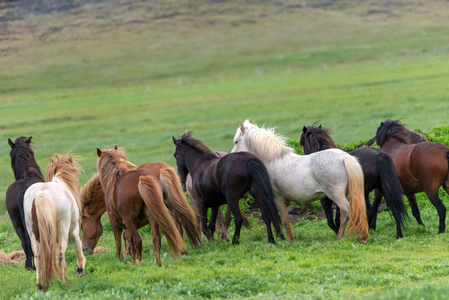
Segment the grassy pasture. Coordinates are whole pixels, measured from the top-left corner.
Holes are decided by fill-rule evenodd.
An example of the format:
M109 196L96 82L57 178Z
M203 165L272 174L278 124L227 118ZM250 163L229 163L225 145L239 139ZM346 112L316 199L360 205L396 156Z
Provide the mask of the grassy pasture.
M299 138L301 128L320 119L323 127L332 128L335 141L344 144L372 137L379 123L387 118L401 119L412 129L428 130L439 125L447 125L449 114L448 92L449 48L447 31L449 17L445 1L409 1L372 3L355 1L307 1L304 8L297 6L297 1L171 1L145 2L114 0L107 3L99 1L73 1L74 8L39 11L0 4L1 29L0 58L0 158L0 248L7 252L22 249L6 212L4 197L7 188L13 181L7 139L32 135L38 164L44 169L52 153L72 151L81 155L85 173L79 178L83 185L96 171L96 149L117 144L126 149L130 161L137 164L161 159L174 166L172 136L178 137L186 130L190 130L214 150L230 151L235 130L246 118L269 127L277 127L277 132L293 139ZM144 263L140 266L119 263L115 257L112 234L107 218L103 219L106 229L99 245L107 249L106 253L88 257L85 278L74 278L75 256L71 245L67 254L68 284L55 283L46 294L35 292L35 275L25 271L23 265L0 266L0 298L108 298L225 298L230 297L324 299L357 298L380 299L440 299L448 294L449 273L446 235L437 235L438 217L425 195L418 199L426 227L422 228L412 219L404 231L404 239L396 242L394 224L387 212L380 213L377 232L371 232L370 245L364 247L350 237L338 242L324 221L300 222L294 226L295 243L281 241L275 246L266 244L265 229L253 218L254 229L242 231L241 245L235 247L227 243L204 243L200 249L175 262L171 261L164 240L162 268L155 268L150 229L142 229L144 244ZM441 193L443 201L448 206L448 195Z

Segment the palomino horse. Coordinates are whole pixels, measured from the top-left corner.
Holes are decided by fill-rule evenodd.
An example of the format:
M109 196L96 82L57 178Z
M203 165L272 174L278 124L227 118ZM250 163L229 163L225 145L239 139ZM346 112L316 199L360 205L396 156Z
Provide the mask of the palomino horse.
M164 168L160 169L159 177L149 170L139 169L128 161L123 151L119 150L117 146L112 149L101 150L97 148L98 159L97 164L101 184L105 193L105 201L115 240L117 257L123 262L124 256L122 249L122 232L126 227L130 255L133 263L142 263L142 240L137 229L148 221L151 227L156 255L156 265L161 266L160 252L161 244L160 227L164 231L173 259L179 257L181 252L187 252L186 246L182 237L164 203L164 190L171 205L175 206L181 218L190 219L192 224L190 233L195 236L196 232L193 212L185 200L185 205L179 201L172 200L184 196L176 172L171 168ZM199 243L199 237L197 236L193 239Z
M83 233L83 250L88 253L92 254L103 232L103 226L101 222L101 217L106 210L105 197L100 181L98 172L84 185L80 192L80 196L82 208L81 229ZM179 179L171 184L176 187L177 193L170 192L165 185L163 186L164 192L164 202L171 212L175 217L178 228L183 235L182 226L184 226L186 233L193 248L198 248L199 244L198 240L200 235L194 233L195 227L194 221L191 217L192 213L184 214L183 211L188 211L188 207L183 209L182 206L189 206L184 196L179 194ZM161 161L157 161L143 164L137 168L140 169L149 170L161 180L160 173L161 169L171 169L175 173L171 166ZM137 226L140 228L148 224L148 218L142 218ZM177 197L167 197L167 195L174 195ZM174 202L174 204L169 203Z
M24 196L24 210L27 229L30 236L35 259L37 282L38 289L47 288L52 279L56 278L65 281L66 271L65 253L68 240L73 244L77 257L78 267L74 273L78 276L83 276L86 259L83 254L81 241L79 235L79 185L78 176L81 168L79 164L75 162L72 155L68 153L62 155L54 154L46 170L46 183L36 183L27 189Z
M362 168L364 176L364 183L365 201L368 211L368 216L370 228L375 229L376 219L379 205L383 194L387 205L391 211L396 222L397 238L402 238L403 217L408 217L402 198L402 187L397 177L395 167L391 158L381 150L377 148L370 147L349 152L352 156L357 157ZM313 125L311 126L303 127L303 132L300 139L300 145L304 147L305 154L308 154L327 149L335 148L339 148L331 138L328 130ZM332 200L326 197L321 200L321 202L327 218L329 226L337 233L337 227L334 223L332 216ZM378 189L373 204L372 208L369 201L369 193L375 189Z
M375 138L377 144L384 151L389 154L395 165L398 176L405 194L409 200L412 210L413 215L419 224L423 225L416 200L415 193L424 191L431 202L437 210L439 217L439 233L445 233L445 224L446 208L440 199L438 193L441 185L448 194L449 192L449 178L448 174L449 168L449 147L439 143L429 142L422 142L415 144L410 144L414 141L409 138L409 130L404 127L400 122L388 119L381 123L377 130Z
M251 153L242 153L228 154L221 158L214 152L200 141L195 139L188 131L178 140L172 137L176 148L174 155L178 168L178 173L183 183L189 173L192 177L192 189L193 195L197 202L201 220L202 231L210 241L213 237L219 206L226 204L234 216L235 230L232 243L238 245L241 227L243 222L239 207L239 200L248 190L261 209L263 219L266 225L269 243L275 243L271 229L272 222L276 231L280 233L280 223L278 213L273 200L273 194L267 170L261 161ZM211 207L211 217L208 229L207 227L207 209Z
M11 157L11 166L14 172L15 180L8 188L6 194L6 200L7 210L16 232L21 241L22 247L26 255L25 267L29 270L35 270L33 259L33 253L29 236L26 227L23 209L23 197L26 190L33 184L39 182L44 182L44 178L39 167L36 162L33 151L31 147L31 141L32 137L19 137L13 143L11 139L7 139L11 149L10 155Z
M290 201L301 202L306 202L319 200L326 196L333 200L340 209L340 226L337 236L337 240L343 236L348 220L348 212L350 217L349 232L357 231L361 243L366 245L368 236L368 226L363 187L363 172L357 159L339 149L330 149L304 156L295 154L293 149L287 146L284 138L275 134L274 129L260 128L246 120L237 130L234 139L234 146L231 152L247 151L259 157L265 164L269 173L275 196L275 200L285 227L289 242L294 240L286 206Z

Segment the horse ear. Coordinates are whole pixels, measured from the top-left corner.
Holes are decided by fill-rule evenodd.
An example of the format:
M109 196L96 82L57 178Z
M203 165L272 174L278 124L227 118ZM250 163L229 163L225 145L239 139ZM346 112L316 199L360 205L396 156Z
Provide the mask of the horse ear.
M114 150L117 150L118 148L117 144L116 146L115 144Z
M173 136L172 135L172 139L175 146L177 145L177 139Z
M384 122L381 122L380 126L382 126Z
M26 141L27 144L30 144L32 139L32 136L30 136Z
M303 126L303 133L306 133L307 131L307 130L306 126Z
M322 128L321 125L321 123L318 128L321 129Z
M102 153L101 149L97 148L97 153L98 157L100 157Z
M8 144L9 144L12 149L15 145L9 137L8 140Z
M242 134L246 133L245 132L245 128L242 123L241 125L240 123L240 129Z

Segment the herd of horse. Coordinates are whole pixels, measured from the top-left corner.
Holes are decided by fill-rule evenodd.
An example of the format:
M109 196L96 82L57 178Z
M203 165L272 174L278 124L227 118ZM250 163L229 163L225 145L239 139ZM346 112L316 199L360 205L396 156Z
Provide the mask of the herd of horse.
M66 280L65 252L68 240L74 245L78 267L75 271L76 276L83 276L86 259L82 251L92 254L103 232L101 217L107 211L114 237L117 257L122 262L126 253L130 255L132 262L138 264L142 262L142 239L137 230L149 223L152 232L157 266L161 266L161 229L165 235L173 260L188 251L183 237L184 232L193 249L200 247L202 233L209 240L213 240L215 231L220 232L222 239L227 240L227 231L232 214L236 228L231 243L238 244L242 225L250 227L250 223L239 207L239 199L249 192L259 207L266 228L269 243L276 243L271 227L278 239L284 239L281 227L283 223L289 242L294 240L287 208L289 202L307 202L320 200L327 217L328 225L337 235L337 240L342 238L349 221L349 233L357 233L360 243L367 244L368 230L376 228L376 219L379 205L383 197L396 223L396 238L403 237L404 222L408 217L402 198L403 193L409 200L413 215L419 224L423 225L415 196L417 192L425 192L432 204L436 207L439 217L439 233L444 233L446 208L437 194L441 185L449 194L449 146L428 141L425 136L408 129L398 121L387 120L379 125L375 137L362 148L346 153L330 138L329 131L318 126L304 126L300 141L306 155L298 155L274 129L261 128L247 120L237 128L231 153L215 152L187 131L179 139L173 138L177 171L164 162L151 162L137 166L129 162L124 151L116 146L110 149L97 149L97 173L80 189L78 178L81 167L76 156L71 153L53 155L45 171L45 179L36 162L31 145L32 138L20 137L13 141L9 139L11 163L15 179L6 192L7 209L26 256L25 268L36 271L37 289L46 289L53 279ZM227 212L224 218L219 207L227 204ZM374 190L374 203L369 202L369 194ZM189 205L183 190L187 191L190 201ZM380 148L369 147L375 142ZM334 221L333 206L337 207ZM122 238L126 248L122 251Z

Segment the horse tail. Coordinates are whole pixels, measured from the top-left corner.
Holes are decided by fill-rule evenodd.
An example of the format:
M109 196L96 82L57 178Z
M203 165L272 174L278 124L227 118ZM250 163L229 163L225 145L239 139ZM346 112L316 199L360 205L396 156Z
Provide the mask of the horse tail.
M145 204L156 221L162 228L166 237L169 249L173 258L174 259L179 257L181 252L187 251L186 246L178 230L163 201L163 196L162 189L157 179L150 175L151 176L139 176L138 190Z
M42 287L44 288L48 286L51 280L55 278L64 279L62 268L57 264L57 258L59 255L57 252L57 215L55 206L53 200L49 194L45 192L38 192L35 198L34 203L36 211L39 246L40 264L42 271ZM41 271L37 270L35 271L39 272Z
M348 178L349 211L350 217L350 223L347 229L352 235L356 230L362 243L369 237L368 229L369 231L367 216L366 205L364 195L364 177L362 169L356 158L348 155L343 160Z
M273 224L276 232L281 232L280 225L281 221L274 199L274 193L272 187L270 178L267 170L263 162L258 159L250 159L247 164L248 170L250 174L252 181L256 188L260 197L261 201L257 202L262 213L266 215Z
M408 215L406 211L402 197L403 190L400 182L397 176L396 171L394 164L392 160L388 155L384 153L380 153L377 158L376 162L380 180L381 180L382 192L385 198L387 206L391 211L396 222L403 228L404 226L404 218L408 218Z
M187 201L181 186L179 178L176 172L171 168L162 168L160 172L159 178L161 182L162 188L165 195L166 203L167 207L171 212L179 217L192 247L196 249L200 246L200 235L198 232L195 217L195 213Z

